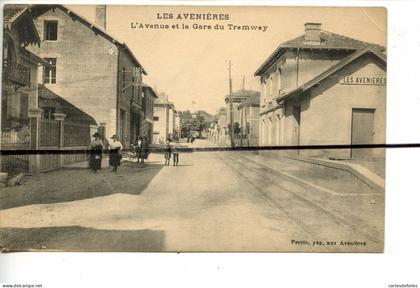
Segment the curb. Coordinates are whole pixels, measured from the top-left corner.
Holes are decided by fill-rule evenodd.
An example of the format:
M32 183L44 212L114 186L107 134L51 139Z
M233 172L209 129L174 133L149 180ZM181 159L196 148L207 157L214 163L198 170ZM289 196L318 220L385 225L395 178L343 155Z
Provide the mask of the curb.
M358 164L353 164L324 159L318 158L310 158L299 156L286 155L283 157L294 160L308 163L316 165L328 167L329 168L341 170L349 173L374 190L385 191L385 181L383 178L364 167Z

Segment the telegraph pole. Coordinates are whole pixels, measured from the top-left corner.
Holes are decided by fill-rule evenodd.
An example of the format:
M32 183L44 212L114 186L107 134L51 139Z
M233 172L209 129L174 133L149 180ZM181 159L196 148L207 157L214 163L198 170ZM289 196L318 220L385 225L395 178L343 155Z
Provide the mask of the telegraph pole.
M231 68L231 60L229 60L229 89L230 107L230 129L231 147L233 148L235 147L234 142L234 127L233 110L233 106L232 91L232 87Z

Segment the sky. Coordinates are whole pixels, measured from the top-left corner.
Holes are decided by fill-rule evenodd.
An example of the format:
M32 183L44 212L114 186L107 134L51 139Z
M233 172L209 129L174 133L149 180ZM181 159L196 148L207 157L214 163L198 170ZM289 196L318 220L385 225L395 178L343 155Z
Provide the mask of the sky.
M168 95L170 101L174 103L177 110L204 110L212 114L225 105L224 98L229 92L228 69L228 60L232 62L233 91L241 89L244 75L245 77L244 89L259 90L259 80L254 75L255 71L274 50L283 42L303 34L305 22L317 22L322 23L321 29L357 39L386 46L387 36L387 14L385 9L366 7L354 8L338 7L334 8L316 7L269 7L219 6L215 7L197 6L151 6L107 5L107 31L119 40L127 44L147 71L148 75L143 79L147 84ZM229 20L158 19L163 17L164 13L172 14L174 18L185 13L193 14L204 13L228 15ZM88 5L67 6L93 22L95 15L95 6ZM228 30L228 24L236 25L267 26L266 30ZM133 22L136 28L140 24L168 24L170 29L131 28ZM193 29L193 24L210 25L211 29ZM181 26L183 24L189 25L189 29L172 29L172 24ZM224 25L224 30L214 30L215 24Z

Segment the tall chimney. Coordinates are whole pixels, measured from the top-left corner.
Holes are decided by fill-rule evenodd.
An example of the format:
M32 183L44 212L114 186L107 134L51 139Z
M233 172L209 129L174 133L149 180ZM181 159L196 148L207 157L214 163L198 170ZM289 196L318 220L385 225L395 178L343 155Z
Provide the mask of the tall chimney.
M320 34L321 30L321 23L305 23L305 42L306 44L315 45L319 45L321 42L321 38Z
M100 26L101 28L106 29L106 5L96 5L95 23L96 24Z

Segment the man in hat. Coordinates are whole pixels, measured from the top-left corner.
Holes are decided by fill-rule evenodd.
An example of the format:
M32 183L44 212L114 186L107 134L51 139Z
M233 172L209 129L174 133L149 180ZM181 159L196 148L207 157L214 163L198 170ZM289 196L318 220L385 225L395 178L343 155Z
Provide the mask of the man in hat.
M116 173L118 168L118 166L120 166L122 155L121 153L123 148L123 147L120 141L119 143L118 136L114 134L111 138L112 140L109 145L109 165L113 167L112 171Z
M95 173L97 173L97 171L101 169L102 156L102 152L104 147L103 143L101 139L101 135L97 132L92 135L93 139L90 144L89 148L91 152L90 155L89 162L89 166L91 170Z

